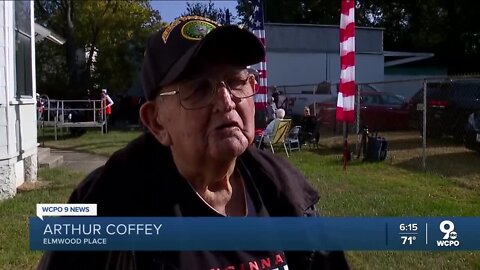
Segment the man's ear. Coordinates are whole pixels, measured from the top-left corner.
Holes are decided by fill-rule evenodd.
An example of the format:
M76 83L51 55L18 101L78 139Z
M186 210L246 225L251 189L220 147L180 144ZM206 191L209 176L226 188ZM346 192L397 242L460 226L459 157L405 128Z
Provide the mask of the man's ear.
M154 135L157 140L162 144L166 146L170 146L172 144L171 140L170 135L168 131L162 122L162 117L158 112L159 109L155 101L147 101L141 106L140 111L140 118L144 126L148 128L151 134Z
M258 84L258 83L255 78L254 76L251 76L249 81L250 85L251 86L254 91L255 89L255 85Z

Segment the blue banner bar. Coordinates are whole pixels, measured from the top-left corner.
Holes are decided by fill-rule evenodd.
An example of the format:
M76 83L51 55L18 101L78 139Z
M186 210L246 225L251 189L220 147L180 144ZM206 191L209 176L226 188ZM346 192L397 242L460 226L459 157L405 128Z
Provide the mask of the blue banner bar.
M480 218L474 217L396 218L331 218L327 217L315 218L200 218L142 217L47 217L42 220L36 217L30 217L30 249L35 250L446 250L480 250Z

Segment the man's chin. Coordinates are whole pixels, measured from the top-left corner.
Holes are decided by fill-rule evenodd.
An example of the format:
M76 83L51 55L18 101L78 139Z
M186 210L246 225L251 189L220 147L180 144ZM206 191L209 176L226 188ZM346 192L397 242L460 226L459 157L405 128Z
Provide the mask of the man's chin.
M231 138L226 138L219 141L215 142L215 144L210 146L212 155L213 156L218 158L227 159L231 158L232 159L237 157L241 155L247 149L248 145L248 140L245 138L229 137Z

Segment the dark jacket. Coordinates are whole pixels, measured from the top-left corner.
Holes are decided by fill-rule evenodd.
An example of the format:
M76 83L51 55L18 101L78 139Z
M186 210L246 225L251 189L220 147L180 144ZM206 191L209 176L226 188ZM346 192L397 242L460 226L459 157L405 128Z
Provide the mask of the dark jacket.
M75 190L69 199L69 203L96 203L98 216L195 216L194 203L188 198L196 196L177 196L191 189L179 174L173 161L170 150L157 142L153 136L147 133L134 140L125 148L112 155L105 165L92 172ZM319 196L302 175L285 160L263 151L251 147L237 160L249 169L250 176L254 181L257 189L270 216L315 216L314 205L318 202ZM44 254L38 269L149 269L144 265L148 252L120 252L48 252ZM285 255L290 269L349 269L342 252L292 252L286 251Z

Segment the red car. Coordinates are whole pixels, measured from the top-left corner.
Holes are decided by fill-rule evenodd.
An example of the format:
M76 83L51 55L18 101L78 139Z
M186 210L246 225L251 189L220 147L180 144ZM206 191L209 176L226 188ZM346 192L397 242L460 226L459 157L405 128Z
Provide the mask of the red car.
M360 126L367 125L370 131L401 130L408 129L409 111L408 106L408 102L401 96L385 92L363 91L361 93L360 104ZM317 104L315 109L312 103L310 106L311 112L315 114L323 127L335 129L337 125L336 116L336 109L337 99L336 97ZM358 107L357 102L355 102L355 111Z

